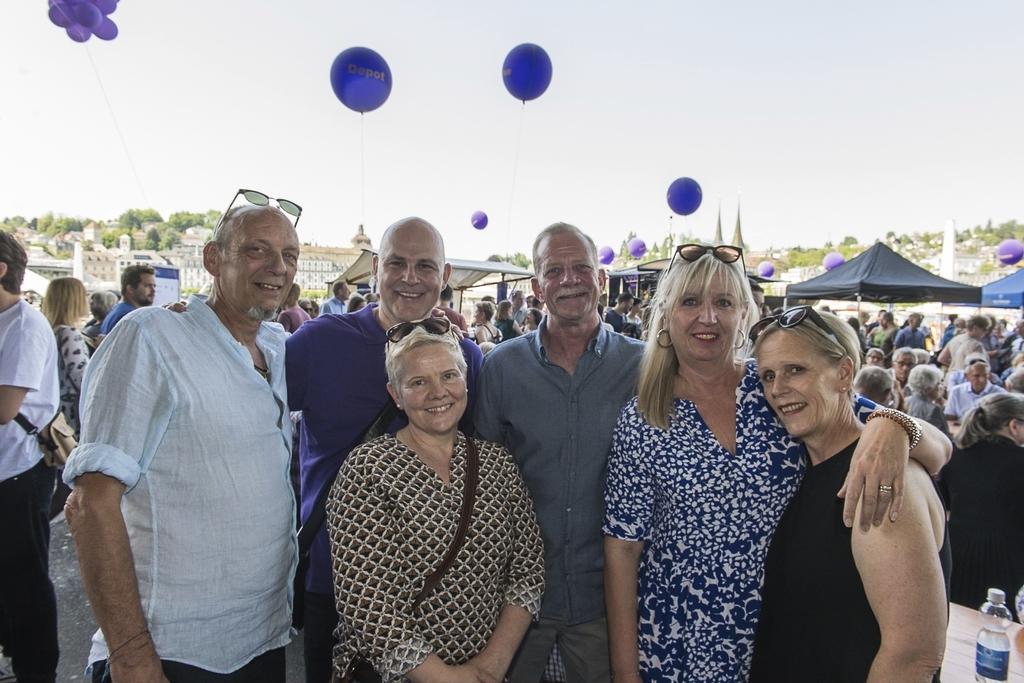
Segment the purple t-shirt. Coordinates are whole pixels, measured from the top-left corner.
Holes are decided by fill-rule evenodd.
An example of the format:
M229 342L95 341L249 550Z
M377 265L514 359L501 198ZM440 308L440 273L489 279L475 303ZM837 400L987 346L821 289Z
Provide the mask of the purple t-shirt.
M388 401L387 378L384 365L386 336L373 314L376 304L371 304L354 313L341 315L322 315L302 325L286 342L286 370L290 410L303 412L300 440L301 502L301 521L307 520L318 494L329 478L333 478L346 454L355 446L355 442ZM324 594L334 594L327 529L324 523L311 547L306 590ZM472 418L475 402L475 386L483 358L478 346L467 338L460 343L467 363L468 404L459 428L468 435L473 435ZM407 419L400 411L387 430L392 435L407 424Z
M281 324L287 332L294 333L305 322L311 319L308 313L297 306L282 310L276 321Z

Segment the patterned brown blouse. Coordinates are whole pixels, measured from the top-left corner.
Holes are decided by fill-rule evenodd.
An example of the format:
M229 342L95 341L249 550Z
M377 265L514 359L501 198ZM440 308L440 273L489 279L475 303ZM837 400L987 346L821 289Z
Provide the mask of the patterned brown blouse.
M544 548L532 502L510 453L498 444L476 440L480 462L478 488L469 531L455 562L431 594L412 612L411 603L429 575L438 567L452 543L461 514L466 463L465 439L461 433L452 460L449 486L412 451L390 434L355 449L347 458L330 493L327 511L339 621L334 667L340 673L360 651L387 682L406 680L402 677L433 653L450 665L464 664L483 649L493 632L504 605L520 605L536 617L544 589Z

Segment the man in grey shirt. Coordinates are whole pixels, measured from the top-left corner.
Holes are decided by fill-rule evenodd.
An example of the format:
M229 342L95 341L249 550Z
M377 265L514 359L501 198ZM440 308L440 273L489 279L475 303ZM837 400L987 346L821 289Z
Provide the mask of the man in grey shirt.
M603 518L606 463L616 421L623 405L635 395L635 384L643 343L603 329L597 313L598 299L605 286L605 273L599 266L595 242L573 226L558 222L540 232L533 246L533 292L547 304L548 313L537 331L498 345L486 358L477 386L478 395L474 421L479 437L506 445L519 465L536 508L545 545L546 585L540 620L531 626L509 671L511 683L538 683L553 644L558 641L569 682L609 682L610 674L603 588Z

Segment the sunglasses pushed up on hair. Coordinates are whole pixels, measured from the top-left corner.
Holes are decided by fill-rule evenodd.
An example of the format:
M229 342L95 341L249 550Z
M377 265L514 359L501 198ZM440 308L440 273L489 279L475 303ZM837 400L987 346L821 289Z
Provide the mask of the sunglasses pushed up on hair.
M404 322L398 323L387 330L386 334L386 338L389 343L398 343L418 328L422 328L429 334L440 336L453 332L451 323L447 317L431 317L418 321Z
M226 216L240 195L251 204L259 206L268 206L271 200L284 212L290 215L295 219L293 225L297 227L297 224L302 212L302 207L290 200L275 198L258 191L246 189L239 189L229 204L228 208L221 217Z
M805 305L790 308L778 315L770 316L762 319L752 327L749 333L750 342L754 343L761 334L774 323L778 323L779 327L786 329L792 328L809 320L836 343L840 342L832 329L811 306Z

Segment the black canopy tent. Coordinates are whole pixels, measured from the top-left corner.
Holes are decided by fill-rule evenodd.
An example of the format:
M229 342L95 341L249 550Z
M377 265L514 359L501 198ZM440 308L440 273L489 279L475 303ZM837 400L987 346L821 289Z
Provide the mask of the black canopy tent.
M871 248L842 265L818 277L788 287L786 293L787 305L795 299L826 299L888 303L905 302L931 302L980 304L982 296L981 288L964 285L936 276L899 255L883 244L877 242Z

